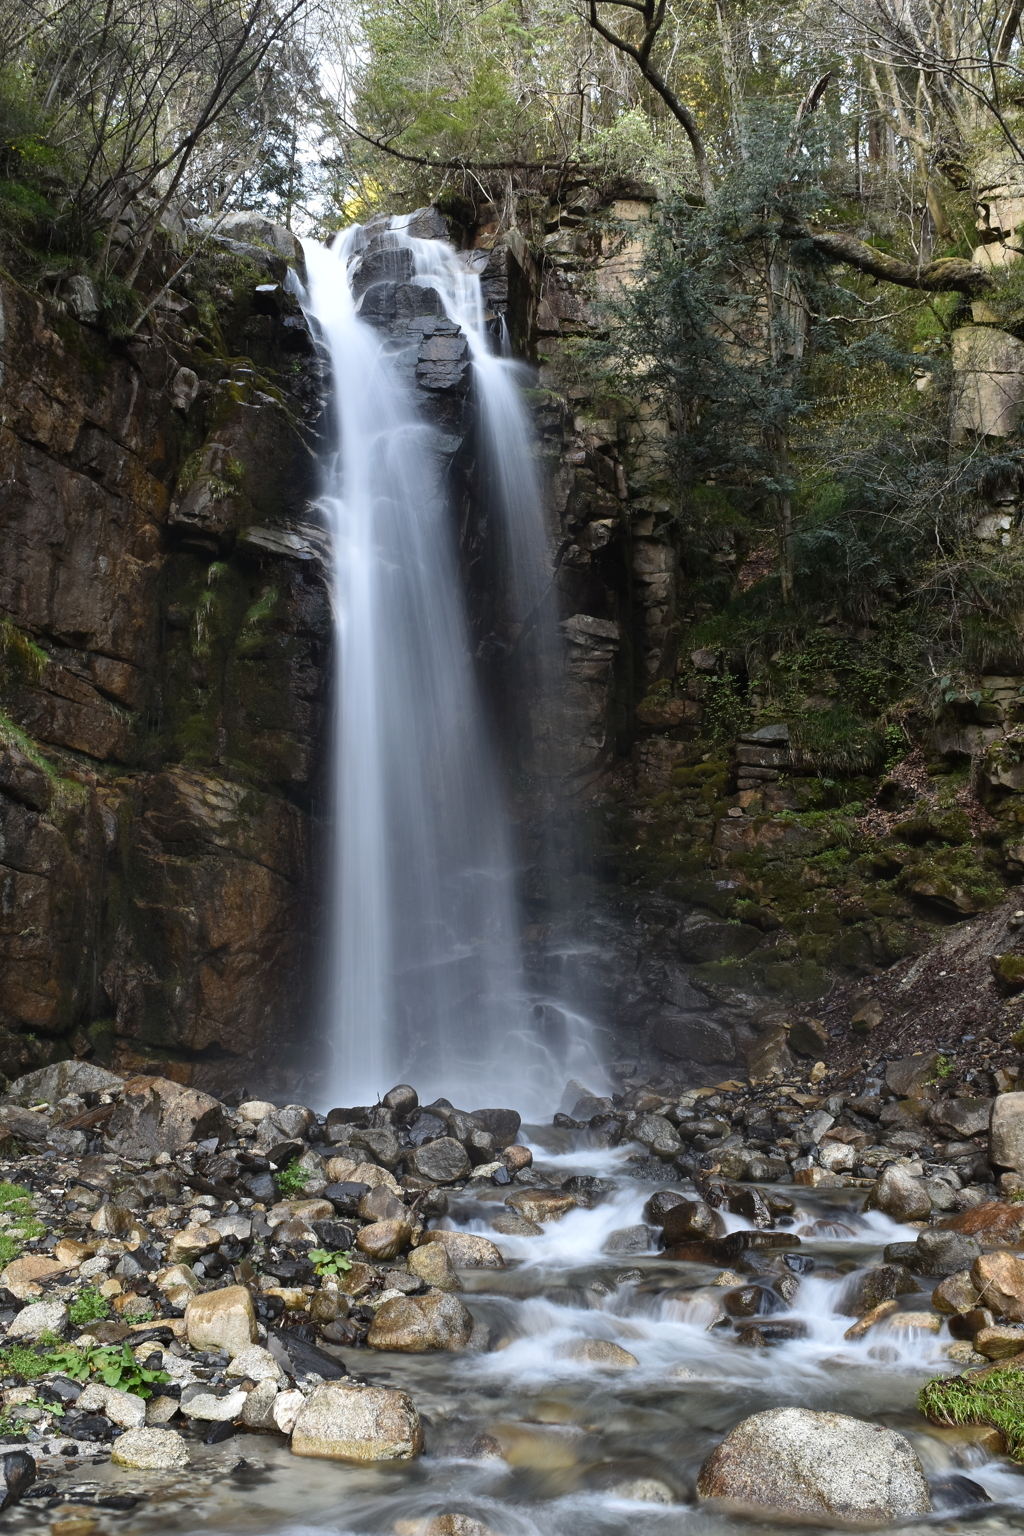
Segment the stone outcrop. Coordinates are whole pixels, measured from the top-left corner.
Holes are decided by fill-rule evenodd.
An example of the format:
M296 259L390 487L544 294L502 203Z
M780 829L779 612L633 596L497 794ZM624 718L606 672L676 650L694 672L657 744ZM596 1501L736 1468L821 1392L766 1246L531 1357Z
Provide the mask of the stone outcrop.
M317 885L311 808L320 788L329 616L319 539L303 534L302 510L313 484L301 427L318 412L319 370L300 316L256 314L254 286L285 274L263 224L239 257L224 250L237 290L219 316L224 335L212 342L162 308L164 323L121 342L108 340L95 312L41 298L4 279L0 285L0 649L3 653L0 729L0 1069L9 1075L89 1047L119 1065L173 1059L178 1074L215 1085L265 1064L279 1035L298 1036L308 1015L309 933ZM306 354L295 373L295 337L305 337Z

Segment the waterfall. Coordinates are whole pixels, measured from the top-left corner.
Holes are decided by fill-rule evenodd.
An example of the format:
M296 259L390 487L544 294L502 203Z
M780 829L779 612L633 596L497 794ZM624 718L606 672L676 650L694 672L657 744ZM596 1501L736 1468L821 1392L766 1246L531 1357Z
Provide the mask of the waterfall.
M509 362L493 355L484 322L479 279L448 245L375 222L348 230L329 248L305 242L308 288L302 300L331 361L334 444L326 463L322 505L332 539L336 649L329 1003L334 1056L324 1091L334 1103L373 1102L397 1080L413 1080L426 1095L443 1093L467 1106L502 1099L535 1114L551 1108L568 1073L596 1072L588 1030L580 1019L527 994L521 970L512 858L496 766L473 676L451 515L442 470L453 441L425 417L412 380L424 334L441 333L440 355L457 355L464 335L471 354L482 447L501 511L507 600L520 622L537 606L548 580L546 537L528 422ZM403 296L408 325L386 323L396 291Z

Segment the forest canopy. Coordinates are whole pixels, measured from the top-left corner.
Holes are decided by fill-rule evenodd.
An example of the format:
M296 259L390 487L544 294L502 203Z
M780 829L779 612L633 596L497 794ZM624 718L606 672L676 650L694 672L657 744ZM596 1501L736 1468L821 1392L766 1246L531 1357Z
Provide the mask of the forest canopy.
M1024 339L1024 84L1021 0L321 0L9 0L0 19L0 260L30 283L78 270L97 282L109 321L127 333L176 269L149 256L168 229L190 262L197 232L233 210L259 210L298 232L321 236L348 223L437 201L464 235L486 222L493 241L516 224L541 252L565 187L637 187L656 205L638 282L606 315L603 338L578 350L573 365L620 399L646 404L673 424L666 474L694 593L694 621L768 657L813 614L861 625L881 609L930 639L929 665L937 678L955 656L984 667L1024 664L1017 619L1021 564L1014 548L974 537L979 518L1017 492L1021 456L1014 433L994 441L950 431L952 356L958 331L978 323ZM738 590L724 547L771 550L763 579Z

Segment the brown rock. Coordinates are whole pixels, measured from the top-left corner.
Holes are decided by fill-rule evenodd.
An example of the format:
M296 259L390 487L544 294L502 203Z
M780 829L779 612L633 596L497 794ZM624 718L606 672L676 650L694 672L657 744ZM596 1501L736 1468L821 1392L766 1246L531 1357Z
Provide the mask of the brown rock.
M481 1268L505 1268L504 1260L499 1249L487 1239L473 1234L444 1230L435 1230L423 1234L422 1243L438 1242L443 1244L455 1269Z
M576 1207L576 1200L572 1195L555 1191L527 1190L517 1191L506 1197L505 1204L526 1220L539 1224L560 1220Z
M942 1219L939 1223L941 1227L959 1232L976 1238L981 1242L991 1244L1016 1244L1020 1242L1022 1229L1024 1225L1024 1205L999 1202L988 1202Z
M0 1283L21 1298L41 1294L41 1287L35 1282L48 1280L66 1272L70 1266L43 1255L26 1255L11 1262L0 1274Z
M1007 1359L1019 1355L1024 1349L1024 1328L1005 1325L992 1325L981 1329L975 1334L973 1342L975 1350L991 1359Z
M967 1270L948 1275L935 1289L932 1296L932 1305L939 1312L949 1315L967 1313L978 1305L978 1293Z
M1016 1322L1024 1322L1024 1260L1017 1256L1003 1252L980 1255L970 1270L970 1277L978 1297L977 1305L989 1308L996 1314Z
M407 1220L388 1220L375 1222L361 1229L356 1239L357 1247L371 1259L392 1259L396 1257L408 1247L412 1236L412 1229Z
M378 1309L367 1337L367 1344L374 1349L419 1353L437 1350L456 1350L465 1347L473 1331L473 1319L463 1302L455 1295L440 1290L423 1296L404 1296L387 1301Z
M359 1201L358 1214L366 1221L395 1220L407 1220L407 1211L404 1203L384 1185L370 1191Z
M160 1077L137 1077L126 1083L123 1096L108 1124L107 1143L112 1152L132 1160L146 1161L164 1151L176 1153L192 1141L223 1133L223 1105L210 1096Z
M357 1462L409 1460L419 1455L423 1448L423 1431L413 1403L404 1392L375 1387L345 1386L325 1383L306 1399L299 1410L292 1435L291 1448L294 1455Z
M638 1366L639 1362L635 1356L620 1346L610 1341L591 1338L572 1339L558 1348L557 1353L560 1357L598 1365L613 1369L630 1369Z
M175 1265L183 1262L189 1264L196 1259L217 1249L222 1241L222 1234L216 1229L205 1225L186 1229L175 1233L168 1244L167 1253L168 1265Z
M725 1224L721 1216L703 1201L688 1201L684 1200L670 1209L665 1215L664 1237L667 1247L691 1239L703 1239L721 1236L725 1231Z
M462 1289L462 1285L444 1245L437 1243L426 1243L412 1250L408 1256L407 1265L409 1273L421 1278L429 1285L441 1291L458 1291Z
M898 1302L893 1298L880 1303L864 1314L849 1328L844 1332L844 1338L848 1340L854 1340L862 1337L879 1322L896 1312L898 1307Z
M524 1146L516 1144L506 1147L499 1157L512 1174L532 1165L533 1159L532 1151Z
M232 1358L257 1340L258 1334L255 1312L249 1291L244 1286L231 1286L222 1289L195 1296L187 1303L185 1319L189 1344L196 1350L225 1350Z

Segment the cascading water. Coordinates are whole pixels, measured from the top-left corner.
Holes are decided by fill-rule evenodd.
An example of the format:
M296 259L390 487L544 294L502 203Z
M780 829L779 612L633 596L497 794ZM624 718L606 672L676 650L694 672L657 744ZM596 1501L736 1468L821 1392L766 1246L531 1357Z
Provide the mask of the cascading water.
M354 227L329 248L306 244L307 306L331 359L335 442L322 501L333 542L336 639L335 840L330 993L336 1054L328 1089L336 1100L372 1102L398 1078L475 1103L492 1099L497 1089L529 1112L549 1108L568 1072L596 1072L583 1021L534 1004L524 991L519 961L512 865L498 782L472 675L451 522L442 483L440 434L419 413L409 375L424 328L397 337L366 323L353 285L368 250L386 266L402 254L409 287L438 294L450 335L461 326L471 350L484 451L501 513L508 573L506 603L519 622L536 609L547 583L546 538L527 420L507 361L493 355L484 323L479 281L446 244L390 229L372 236Z

